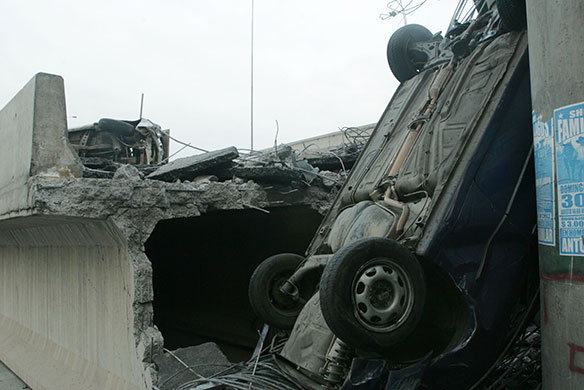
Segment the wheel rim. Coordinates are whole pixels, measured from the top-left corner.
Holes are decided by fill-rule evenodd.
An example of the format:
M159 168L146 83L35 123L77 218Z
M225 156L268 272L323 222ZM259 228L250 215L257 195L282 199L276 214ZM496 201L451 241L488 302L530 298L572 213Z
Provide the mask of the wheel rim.
M396 329L406 321L412 309L414 298L414 293L411 281L405 270L390 258L377 258L368 262L359 269L353 283L352 295L356 318L366 329L376 332L387 332Z

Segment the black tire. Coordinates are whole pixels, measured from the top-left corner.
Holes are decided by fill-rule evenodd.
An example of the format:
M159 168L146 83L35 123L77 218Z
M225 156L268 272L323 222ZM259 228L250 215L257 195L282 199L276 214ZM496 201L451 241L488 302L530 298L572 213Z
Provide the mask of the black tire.
M497 7L503 28L513 31L519 31L525 28L527 24L526 15L526 9L525 0L496 0Z
M342 249L333 256L326 266L320 282L320 299L321 309L325 320L333 333L342 340L353 347L383 354L393 345L405 339L418 325L424 308L426 289L423 271L417 259L407 248L393 240L382 238L364 238ZM375 318L383 309L387 319ZM364 287L363 281L371 284Z
M412 51L410 46L414 43L426 41L430 40L433 36L431 32L423 26L415 24L411 24L402 27L394 32L389 40L387 48L387 56L389 67L396 78L402 83L414 77L423 67L428 58L424 53Z
M98 121L98 128L103 131L108 131L117 135L122 136L130 136L134 133L135 127L128 123L120 120L111 119L107 118L103 118Z
M250 279L248 293L251 306L256 315L263 321L271 326L281 329L288 330L293 328L295 321L303 306L303 303L293 301L284 294L279 291L280 286L291 276L298 267L304 258L298 255L289 253L285 253L272 256L264 260L256 269Z

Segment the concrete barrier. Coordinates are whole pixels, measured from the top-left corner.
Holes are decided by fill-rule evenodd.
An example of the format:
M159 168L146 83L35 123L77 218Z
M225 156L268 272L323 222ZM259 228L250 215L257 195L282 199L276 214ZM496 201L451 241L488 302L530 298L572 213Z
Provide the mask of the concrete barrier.
M30 178L36 175L59 178L70 177L80 177L82 173L82 166L75 153L67 143L67 133L65 101L63 80L60 76L38 73L0 112L0 156L2 156L2 168L0 172L0 218L31 214L32 203L28 182Z

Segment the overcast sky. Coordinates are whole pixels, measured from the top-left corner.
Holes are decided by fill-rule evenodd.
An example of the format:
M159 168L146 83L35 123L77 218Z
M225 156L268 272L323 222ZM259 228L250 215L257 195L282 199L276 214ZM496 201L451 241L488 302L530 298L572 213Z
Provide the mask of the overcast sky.
M251 0L111 0L89 1L80 0L22 1L0 1L0 30L2 34L2 71L0 75L0 106L4 106L36 72L45 72L62 75L65 81L69 128L95 122L100 118L135 119L139 117L140 95L145 93L144 116L170 130L173 136L202 148L211 150L233 145L242 148L250 148L250 30ZM388 11L384 0L255 0L255 108L254 145L255 149L273 146L276 129L275 120L280 123L279 142L286 142L334 131L343 126L357 126L377 121L398 84L387 66L385 49L391 33L403 23L400 17L382 21L378 14ZM408 18L408 23L422 24L433 32L444 31L458 0L429 0L422 8ZM175 152L179 147L173 143L171 147Z

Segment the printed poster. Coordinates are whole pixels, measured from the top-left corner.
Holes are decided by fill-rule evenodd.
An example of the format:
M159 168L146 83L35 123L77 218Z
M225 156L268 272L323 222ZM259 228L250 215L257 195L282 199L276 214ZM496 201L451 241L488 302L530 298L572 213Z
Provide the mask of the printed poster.
M560 255L573 256L584 256L584 245L583 241L584 231L584 103L576 104L554 110L554 124L556 136L556 163L557 177L558 211Z
M552 119L546 122L541 121L541 116L537 116L535 112L532 112L532 119L534 139L534 151L536 182L537 210L538 242L544 245L555 246L555 227L556 223L554 202L555 198L554 189L554 138L552 124Z

